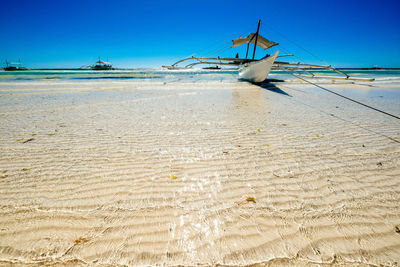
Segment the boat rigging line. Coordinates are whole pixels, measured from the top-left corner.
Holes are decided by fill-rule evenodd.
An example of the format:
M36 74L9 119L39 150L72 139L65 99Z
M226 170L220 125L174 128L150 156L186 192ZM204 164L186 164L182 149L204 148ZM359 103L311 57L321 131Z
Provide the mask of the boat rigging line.
M229 45L227 42L225 37L224 37L209 45L201 49L196 51L188 56L186 57L190 57L195 56L201 53L210 54L217 54L222 52L220 51L224 52L230 48L232 48L229 41ZM242 27L243 33L241 36L246 34L246 33L250 31L250 27L248 26L245 27L247 28Z
M363 103L353 99L345 96L333 91L323 87L317 84L307 80L292 73L293 76L304 81L305 82L315 86L326 91L353 102L371 109L373 110L384 114L400 120L400 117L384 111L373 107L369 105Z
M303 47L292 40L291 40L283 34L277 30L272 28L272 27L266 24L267 23L262 23L263 26L268 28L282 36L282 37L288 41L301 49L312 56L313 57L319 61L325 64L329 64L327 62L314 54L308 50Z
M346 99L355 103L371 109L375 111L379 112L397 119L400 119L400 117L398 116L384 111L361 102L345 96L333 91L323 87L317 84L300 77L303 74L293 74L296 72L293 68L291 69L287 69L287 70L292 72L291 74L295 77L304 81L305 82L315 86L326 91ZM265 25L265 23L261 23L265 26L270 29L274 31L290 42L306 52L318 60L327 64L328 64L326 61L320 58L290 39L283 34L276 30L271 27ZM347 77L344 79L348 79L349 77L348 75L340 71L336 71L343 74ZM300 57L294 56L297 58L301 60L302 61ZM311 74L313 78L314 75Z

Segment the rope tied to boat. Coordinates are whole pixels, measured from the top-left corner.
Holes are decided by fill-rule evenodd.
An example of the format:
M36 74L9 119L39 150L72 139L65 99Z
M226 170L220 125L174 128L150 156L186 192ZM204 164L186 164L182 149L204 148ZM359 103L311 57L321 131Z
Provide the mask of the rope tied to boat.
M293 76L304 81L305 82L315 86L326 91L353 102L371 109L373 110L384 114L400 120L400 117L396 115L389 113L379 109L366 104L361 102L345 96L333 91L323 87L317 84L300 77L299 76L292 73Z

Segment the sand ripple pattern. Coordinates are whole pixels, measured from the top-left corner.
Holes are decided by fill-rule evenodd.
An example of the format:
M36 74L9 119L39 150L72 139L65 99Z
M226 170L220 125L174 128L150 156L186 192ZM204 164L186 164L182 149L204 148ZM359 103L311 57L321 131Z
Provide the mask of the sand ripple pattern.
M311 264L360 266L365 265L397 266L400 261L400 145L400 123L302 84L284 83L260 87L243 82L195 81L164 82L138 81L93 81L71 82L61 81L31 82L0 86L0 265L67 265L71 266L102 265L286 265L306 266ZM398 99L369 98L362 93L364 89L355 85L345 85L364 101L386 108L387 112L400 113Z

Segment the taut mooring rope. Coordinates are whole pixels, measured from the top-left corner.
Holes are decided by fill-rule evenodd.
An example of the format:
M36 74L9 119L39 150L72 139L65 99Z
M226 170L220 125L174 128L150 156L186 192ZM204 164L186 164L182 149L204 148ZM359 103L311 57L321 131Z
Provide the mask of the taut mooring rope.
M345 96L328 89L323 87L319 85L309 81L296 75L292 74L293 76L306 82L322 89L336 95L358 104L366 107L376 111L392 117L398 119L400 119L400 117L389 113L379 109L373 107L358 101Z

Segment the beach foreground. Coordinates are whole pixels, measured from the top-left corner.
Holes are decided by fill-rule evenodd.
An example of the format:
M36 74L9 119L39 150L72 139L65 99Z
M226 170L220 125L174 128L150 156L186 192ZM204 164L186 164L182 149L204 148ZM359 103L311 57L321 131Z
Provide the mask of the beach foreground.
M380 265L397 266L400 262L400 122L302 83L278 83L261 87L239 81L199 81L101 80L0 82L0 265L68 265L73 266L96 265L297 265ZM399 85L383 85L379 88L350 84L327 84L326 87L399 115Z

